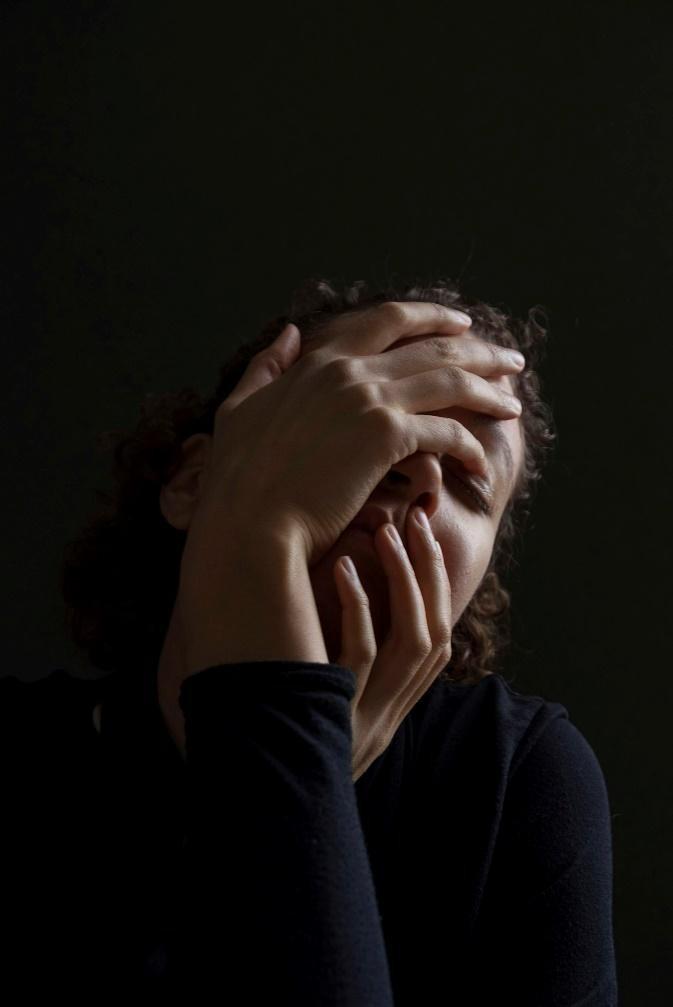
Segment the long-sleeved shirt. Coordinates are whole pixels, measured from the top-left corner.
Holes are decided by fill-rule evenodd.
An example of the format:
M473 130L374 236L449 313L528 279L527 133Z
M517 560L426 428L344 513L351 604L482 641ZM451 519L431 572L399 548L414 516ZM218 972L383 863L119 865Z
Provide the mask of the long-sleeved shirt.
M76 677L62 667L31 683L10 675L1 679L3 925L1 973L4 979L47 980L53 990L85 981L90 991L121 984L128 991L147 978L168 989L203 990L210 1002L291 1004L295 1007L452 1007L510 1001L521 1007L608 1007L618 1003L613 935L611 818L605 780L595 753L560 703L518 693L498 674L469 687L436 679L404 719L387 748L353 784L351 762L351 707L356 677L348 667L306 662L266 661L219 665L196 673L182 683L179 702L185 719L186 759L169 733L157 700L156 667L129 668L95 680Z

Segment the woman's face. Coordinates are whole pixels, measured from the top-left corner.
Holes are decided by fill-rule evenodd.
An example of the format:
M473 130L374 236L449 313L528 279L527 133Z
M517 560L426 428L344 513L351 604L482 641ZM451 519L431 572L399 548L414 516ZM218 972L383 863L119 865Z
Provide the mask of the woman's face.
M458 419L481 441L487 453L494 496L492 513L487 515L453 474L469 480L469 474L457 459L445 455L443 468L436 453L419 452L395 464L369 497L367 504L375 504L386 512L388 520L395 524L406 547L408 514L417 503L426 510L433 533L441 545L452 593L452 628L456 624L479 585L488 567L501 517L512 492L523 463L523 434L519 418L505 419L487 418L464 407L454 406L427 414ZM354 562L368 598L377 645L380 649L390 627L388 582L372 539L352 529L352 522L333 546L309 571L330 663L337 663L341 649L341 606L332 569L341 555L349 555ZM491 380L515 395L514 382L503 374ZM386 351L426 338L422 335L400 339ZM309 343L305 349L313 348L317 343Z

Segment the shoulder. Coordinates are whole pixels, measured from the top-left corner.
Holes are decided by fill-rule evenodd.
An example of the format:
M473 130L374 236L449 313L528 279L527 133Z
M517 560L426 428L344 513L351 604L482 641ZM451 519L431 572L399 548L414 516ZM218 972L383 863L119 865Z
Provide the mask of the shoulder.
M494 869L505 888L514 883L510 896L525 900L551 891L556 883L594 893L597 905L609 904L610 895L612 852L612 829L608 787L599 759L593 747L562 704L539 697L519 695L504 681L494 688L499 697L491 706L506 723L496 749L500 762L496 826L498 838L495 850Z
M562 837L565 844L575 851L599 836L603 837L606 850L610 843L610 818L608 790L604 773L595 750L580 729L568 718L558 718L545 723L542 728L525 739L511 773L508 787L507 812L509 831L528 833L533 837L531 853L544 842L555 843Z
M569 723L568 709L560 703L542 696L523 694L514 689L502 676L493 674L473 685L465 686L442 679L435 681L410 714L414 762L419 761L429 771L436 766L438 772L449 764L456 767L462 763L480 763L489 760L505 778L509 778L551 723L562 721Z
M549 1002L556 1001L556 983L563 984L564 1002L617 1003L612 918L613 851L611 807L604 773L592 745L569 717L545 719L524 736L510 772L499 813L483 921L485 943L492 941L500 960L502 982L516 986L520 977L516 974L517 948L529 947L549 988ZM565 975L562 979L558 964L562 963Z
M519 693L500 676L493 675L468 688L438 680L410 713L411 775L420 800L432 803L441 795L447 799L473 804L479 794L492 808L495 829L503 827L511 837L527 829L531 849L544 840L551 844L562 837L568 849L578 849L597 830L609 842L610 811L606 781L596 753L563 704L542 696Z
M456 816L472 826L465 830L471 844L477 831L493 847L492 884L502 894L498 904L511 906L511 900L532 899L560 879L598 893L595 901L608 900L612 857L612 829L608 788L598 756L563 704L544 697L519 693L502 678L494 675L469 688L437 682L420 707L415 729L414 782L419 796L415 811L436 820L446 833Z

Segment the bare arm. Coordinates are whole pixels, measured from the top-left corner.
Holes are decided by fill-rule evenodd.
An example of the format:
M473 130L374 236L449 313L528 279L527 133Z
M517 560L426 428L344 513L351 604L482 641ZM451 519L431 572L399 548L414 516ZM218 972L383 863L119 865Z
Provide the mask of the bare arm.
M328 662L305 557L282 542L243 554L227 547L226 577L218 577L217 600L190 625L189 674L181 686L180 705L185 717L188 794L188 825L180 887L185 899L180 915L186 926L167 950L171 977L221 993L242 986L251 1000L270 1001L272 997L299 1005L369 1004L373 1007L392 1007L392 991L378 904L351 776L351 705L355 678L344 669L319 666Z
M191 674L214 665L245 661L290 660L329 663L305 556L291 535L276 533L257 536L253 545L233 530L227 529L228 543L217 560L217 572L210 584L206 582L213 563L203 562L204 577L202 601L197 611L192 610L188 621L182 620L187 674Z

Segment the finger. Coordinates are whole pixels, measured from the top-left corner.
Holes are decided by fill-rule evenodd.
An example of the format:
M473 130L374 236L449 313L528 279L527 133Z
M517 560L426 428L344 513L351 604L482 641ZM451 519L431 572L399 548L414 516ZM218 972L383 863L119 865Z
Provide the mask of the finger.
M525 358L515 350L489 342L468 332L448 340L430 336L397 346L384 353L362 361L363 377L392 380L436 369L441 370L454 366L458 366L475 374L487 378L503 374L519 374L525 365Z
M441 547L435 537L427 518L418 521L415 514L417 508L411 508L407 518L407 536L408 552L423 599L428 627L436 656L431 669L431 679L450 661L452 630L452 605L451 588ZM412 695L408 697L411 704L415 703L427 686L427 681L416 682Z
M400 722L432 683L437 673L450 659L451 623L451 592L441 550L435 543L433 532L426 534L423 544L417 541L412 545L413 531L407 530L408 553L403 543L390 549L388 557L383 558L385 536L379 528L382 560L391 559L388 566L391 607L391 631L380 651L379 659L382 667L386 667L385 681L379 681L375 675L371 676L366 695L361 705L363 716L367 715L370 707L374 709L394 706L395 722ZM400 667L394 683L388 667ZM394 665L388 656L395 654ZM391 693L395 698L391 705Z
M417 452L426 452L440 455L448 454L462 462L467 470L483 480L490 477L490 466L486 451L480 440L465 424L454 418L441 416L417 415L406 414L404 418L405 438L404 445L405 457L409 457ZM399 457L395 461L402 460L401 448Z
M390 631L377 656L377 664L386 671L382 676L371 675L363 702L367 704L367 711L390 709L392 715L404 705L404 699L420 668L426 661L432 648L432 642L422 593L409 557L401 540L389 538L387 529L395 527L386 523L377 529L374 542L387 578L390 603Z
M289 322L270 345L253 357L236 387L224 401L221 406L224 412L233 409L256 391L269 384L287 370L298 359L301 349L301 337L298 327Z
M501 385L452 365L447 368L439 368L381 384L379 397L392 408L402 408L406 413L415 415L459 406L476 412L490 414L499 419L512 419L521 415L522 405L519 399Z
M385 301L350 312L331 321L326 340L337 355L374 355L383 352L399 339L410 336L437 333L444 335L456 335L465 331L472 323L469 315L433 302L403 301Z
M333 572L342 608L342 621L341 652L337 663L342 666L351 668L356 676L356 692L351 702L356 706L365 688L369 674L377 653L377 645L372 621L368 596L357 574L356 568L351 558L352 572L347 569L343 562L348 557L341 557L334 565Z

